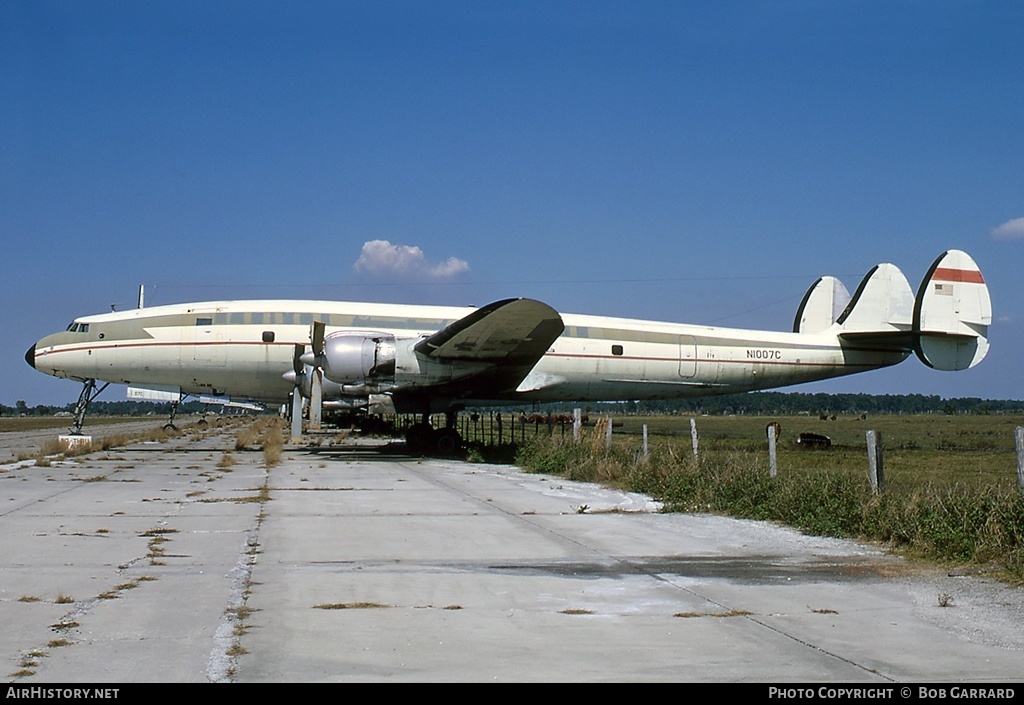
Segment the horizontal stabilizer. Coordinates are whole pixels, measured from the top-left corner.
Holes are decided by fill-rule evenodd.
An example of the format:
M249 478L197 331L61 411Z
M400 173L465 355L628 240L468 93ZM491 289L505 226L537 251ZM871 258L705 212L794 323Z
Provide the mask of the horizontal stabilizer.
M830 328L837 320L849 303L851 298L848 291L841 281L831 276L826 276L818 279L806 293L797 312L794 322L794 332L809 334L820 333Z
M951 250L944 253L933 263L920 288L914 305L913 326L918 335L915 351L922 362L938 370L960 370L975 366L984 358L988 350L988 328L992 320L992 310L989 292L979 267L970 256L960 250Z

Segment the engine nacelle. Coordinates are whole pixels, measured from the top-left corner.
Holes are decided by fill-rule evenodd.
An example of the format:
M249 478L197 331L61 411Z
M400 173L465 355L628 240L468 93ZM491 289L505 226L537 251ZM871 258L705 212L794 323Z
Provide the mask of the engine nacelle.
M358 384L366 382L380 383L394 380L396 366L395 361L395 336L384 334L348 333L340 332L328 336L324 341L323 366L324 377L339 384Z

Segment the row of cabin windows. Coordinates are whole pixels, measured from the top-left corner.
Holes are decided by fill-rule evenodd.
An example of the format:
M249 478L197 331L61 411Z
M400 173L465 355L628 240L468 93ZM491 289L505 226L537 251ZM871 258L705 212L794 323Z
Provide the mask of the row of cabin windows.
M311 325L314 320L314 314L282 313L233 313L229 314L217 314L218 324L234 324L241 325L246 324L275 323L286 325L296 323L295 318L299 318L298 324ZM196 326L210 326L214 324L214 318L206 317L196 318ZM263 331L262 336L263 343L274 343L275 335L274 331ZM610 349L613 356L622 356L624 352L623 346L619 344L613 344Z
M247 313L238 312L234 313L219 313L212 317L196 317L196 326L227 325L273 324L286 325L310 325L317 320L323 320L325 316L308 313L262 312L253 312Z
M441 328L453 322L449 320L433 319L397 318L387 317L377 319L370 317L356 316L345 314L332 314L292 312L225 312L196 318L196 325L202 326L217 325L310 325L316 320L335 326L397 328L417 330L424 329L428 330Z

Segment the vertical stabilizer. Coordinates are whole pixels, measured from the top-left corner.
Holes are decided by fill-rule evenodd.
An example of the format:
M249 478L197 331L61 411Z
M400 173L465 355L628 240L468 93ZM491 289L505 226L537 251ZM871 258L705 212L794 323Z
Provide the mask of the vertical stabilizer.
M876 266L865 276L846 308L836 321L842 327L844 332L899 333L909 333L911 329L914 303L913 292L905 276L895 265L884 263Z
M796 314L793 330L797 333L813 334L823 332L833 325L849 303L851 297L848 291L841 281L831 276L826 276L818 279L807 291Z
M915 301L913 320L914 331L918 334L915 352L926 365L941 370L960 370L975 366L986 356L989 347L988 328L993 317L989 291L979 267L970 256L960 250L951 250L942 254L932 265L922 283Z

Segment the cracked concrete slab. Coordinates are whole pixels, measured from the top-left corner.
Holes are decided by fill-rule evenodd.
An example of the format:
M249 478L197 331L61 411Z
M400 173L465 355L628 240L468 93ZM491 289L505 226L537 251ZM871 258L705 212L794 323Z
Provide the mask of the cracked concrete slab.
M259 452L234 450L234 435L215 428L160 444L138 444L41 467L17 463L0 467L0 624L0 656L9 682L34 683L417 681L1022 682L1024 591L976 576L956 576L915 566L870 545L808 536L771 524L704 515L661 514L650 498L498 466L408 457L362 445L326 449L286 448L281 463L268 469Z

